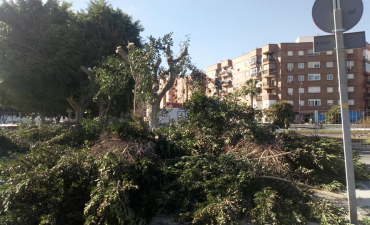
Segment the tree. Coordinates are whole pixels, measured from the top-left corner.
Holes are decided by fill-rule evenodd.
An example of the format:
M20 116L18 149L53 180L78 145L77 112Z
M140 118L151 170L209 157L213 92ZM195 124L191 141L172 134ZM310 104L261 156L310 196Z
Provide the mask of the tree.
M253 108L253 98L259 95L261 92L262 91L261 88L256 86L256 83L254 79L250 79L246 81L239 91L239 94L243 96L247 96L248 95L250 99L250 104Z
M91 68L100 67L106 67L104 60L108 60L107 56L113 55L117 46L122 45L126 43L131 42L140 47L141 43L140 33L143 29L139 21L133 21L131 16L124 13L119 9L115 9L105 1L92 0L85 11L77 13L75 21L81 33L82 38L78 47L84 54L79 68L88 76L80 84L80 88L71 94L66 98L76 113L76 121L82 120L85 109L93 102L93 98L100 95L100 98L96 98L100 107L100 117L111 100L105 99L100 90L101 84L96 78Z
M127 72L127 68L126 63L122 63L118 57L114 56L108 56L102 63L100 67L94 68L93 72L95 75L95 81L99 86L99 91L95 94L94 99L99 105L99 117L102 122L104 116L107 115L109 109L114 98L121 95L126 97L126 101L123 101L126 106L126 110L131 108L132 97L133 84L134 83L132 79Z
M152 37L149 37L149 42L145 44L143 48L136 48L134 43L130 43L127 47L129 53L128 55L120 45L116 51L122 57L125 62L129 64L130 71L135 81L135 86L134 113L137 101L140 96L146 101L147 114L149 118L149 127L152 129L159 127L159 122L160 102L168 90L173 86L176 79L180 75L184 75L189 64L190 59L188 55L188 40L183 44L181 53L175 58L172 50L173 44L172 37L172 33L170 33L161 38L156 39ZM168 68L160 67L162 61L161 56L166 57Z
M334 105L336 106L332 106L326 114L326 119L325 117L326 123L331 124L340 124L341 122L341 109L339 105Z
M276 126L281 127L289 128L291 123L294 121L294 116L293 105L285 101L280 101L271 105L265 112L268 119L272 120L272 124Z
M2 82L0 85L2 92L10 96L11 107L15 107L20 110L27 108L40 113L41 120L44 120L46 114L51 111L55 111L60 106L54 103L65 101L65 94L76 87L76 83L80 79L75 69L82 53L75 49L76 41L78 38L78 30L70 22L71 19L70 4L64 3L59 4L59 1L54 0L50 0L43 4L41 0L20 0L16 2L10 1L3 1L0 7L0 74Z

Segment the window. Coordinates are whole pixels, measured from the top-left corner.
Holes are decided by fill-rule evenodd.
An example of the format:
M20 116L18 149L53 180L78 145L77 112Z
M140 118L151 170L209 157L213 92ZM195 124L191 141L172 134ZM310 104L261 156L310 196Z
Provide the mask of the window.
M299 75L298 78L299 81L304 81L304 75Z
M308 68L320 68L320 62L308 62Z
M250 70L250 76L253 77L257 77L258 73L258 68L254 68Z
M332 106L333 104L333 100L327 100L327 105Z
M226 67L226 71L229 72L231 72L231 67Z
M311 81L315 81L320 80L320 74L308 74L308 80Z
M327 80L333 80L333 74L328 74L327 76Z
M332 61L330 62L326 62L326 67L329 68L333 67L333 62Z
M351 68L354 67L354 61L347 61L347 67Z
M293 63L287 63L287 70L289 71L293 70Z
M353 54L353 49L347 49L347 54Z
M354 100L353 99L349 99L348 101L348 105L354 105Z
M347 74L347 79L354 79L354 74Z
M298 63L298 69L304 69L304 63Z
M327 87L327 93L333 93L333 87Z
M319 87L308 87L308 93L320 93L321 92L321 88Z
M299 104L300 106L304 106L304 101L302 99Z
M249 76L250 74L250 72L248 70L246 73L245 71L245 76Z
M293 56L293 51L288 51L287 54L289 56Z
M257 64L257 57L252 57L250 60L250 65L253 66Z
M288 88L287 91L288 95L293 95L293 88Z
M354 88L355 87L352 86L348 87L348 92L354 92Z
M308 50L308 56L316 56L321 54L319 52L315 52L312 50Z
M304 51L299 51L298 54L300 56L304 56Z
M304 93L304 88L299 88L299 93Z
M321 100L319 99L309 99L308 101L308 105L311 106L320 106L321 104Z
M287 83L291 83L293 80L293 76L288 76L287 79Z
M327 55L332 55L334 53L331 51L327 51Z
M289 104L293 105L293 101L290 100L286 102L290 103Z

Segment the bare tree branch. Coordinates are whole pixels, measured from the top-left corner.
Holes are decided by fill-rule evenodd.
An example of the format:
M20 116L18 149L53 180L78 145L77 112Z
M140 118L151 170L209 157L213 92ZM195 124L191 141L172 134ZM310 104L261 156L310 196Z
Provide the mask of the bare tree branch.
M188 55L188 48L186 45L181 53L176 59L172 60L173 63L176 63L183 59L184 57Z
M129 63L129 61L128 57L126 53L122 48L121 46L118 46L116 50L116 54L117 52L125 61L125 62Z
M94 80L95 79L95 75L88 69L84 66L80 66L80 69L86 74L87 74L90 80Z
M286 182L295 184L297 185L306 187L311 189L322 190L321 188L315 187L310 185L304 184L297 182L281 178L277 177L269 176L260 176L256 178L262 178L271 179L278 180Z

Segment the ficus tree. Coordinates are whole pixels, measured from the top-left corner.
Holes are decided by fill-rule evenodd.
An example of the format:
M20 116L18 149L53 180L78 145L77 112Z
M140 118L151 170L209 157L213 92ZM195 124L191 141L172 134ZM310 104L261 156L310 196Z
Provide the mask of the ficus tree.
M188 54L188 48L189 42L185 41L182 45L182 49L179 55L175 57L171 47L173 47L172 32L159 39L150 36L148 43L144 44L143 48L137 48L134 43L129 43L127 47L127 54L125 49L119 46L116 51L129 66L130 72L135 82L135 86L134 91L135 95L134 100L134 113L136 113L136 106L139 104L140 100L145 102L146 110L149 121L149 127L152 129L159 127L159 122L160 102L173 85L177 77L184 76L190 64L190 58ZM164 57L167 63L167 67L161 66L162 62L162 57Z
M99 115L101 118L106 110L112 96L107 96L107 86L104 87L104 79L112 79L108 77L113 73L106 68L109 63L114 63L112 58L107 57L113 55L116 47L131 41L137 46L141 46L140 32L144 31L139 21L135 21L128 15L118 8L114 9L110 4L103 0L91 0L86 10L78 12L74 18L82 36L78 48L80 51L85 53L79 66L80 70L86 75L84 80L80 84L80 88L71 94L66 98L76 113L76 121L82 120L84 110L96 99L100 109ZM105 68L102 70L97 70L93 68ZM123 89L117 88L117 92ZM121 85L125 88L125 83Z
M45 3L40 0L21 0L17 1L2 1L0 8L0 79L2 80L0 88L11 100L12 107L22 110L26 107L34 112L38 112L43 121L46 114L51 111L59 110L59 105L54 103L65 101L65 95L75 88L80 78L75 69L79 62L79 59L82 53L75 48L79 35L77 27L71 23L71 12L69 9L71 5L54 0L49 0Z
M130 41L140 46L141 39L139 35L143 29L138 21L133 21L131 17L119 9L115 9L105 1L92 0L86 10L76 13L70 10L71 4L54 0L43 1L39 0L21 0L17 1L2 1L0 5L0 81L0 90L8 95L7 99L12 99L12 106L23 111L26 107L28 111L38 112L43 119L50 112L59 111L62 106L65 113L66 107L71 107L76 115L76 121L82 120L84 111L91 103L98 90L93 76L89 73L90 69L100 65L105 56L112 55L116 47Z

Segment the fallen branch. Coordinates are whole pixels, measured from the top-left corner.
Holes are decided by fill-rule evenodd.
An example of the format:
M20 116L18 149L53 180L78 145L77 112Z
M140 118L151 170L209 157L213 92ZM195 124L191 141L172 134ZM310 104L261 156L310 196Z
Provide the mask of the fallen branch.
M270 176L260 176L256 178L262 178L271 179L278 180L286 182L295 184L301 186L307 187L307 188L319 190L323 190L324 189L320 188L309 185L304 184L290 180L289 180L282 178Z

